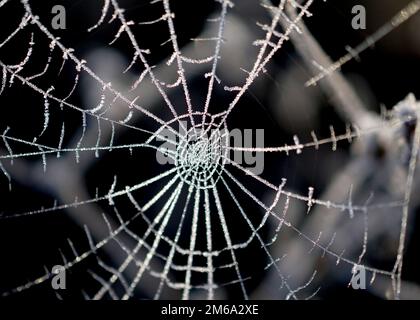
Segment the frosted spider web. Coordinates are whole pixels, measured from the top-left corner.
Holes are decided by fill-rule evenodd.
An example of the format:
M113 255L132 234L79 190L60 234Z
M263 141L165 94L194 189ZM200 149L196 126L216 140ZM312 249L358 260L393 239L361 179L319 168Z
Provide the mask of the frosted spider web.
M90 299L128 299L136 296L137 290L144 290L149 298L224 298L225 287L236 287L243 298L272 297L270 292L257 296L247 288L248 281L257 275L243 271L253 258L245 263L241 251L253 246L263 253L267 264L260 272L270 274L267 278L275 283L275 296L288 299L309 299L315 297L322 284L317 281L320 265L314 259L328 259L346 272L348 282L355 267L363 267L370 277L367 285L398 299L403 292L401 274L409 217L411 192L415 183L415 169L419 151L420 129L417 125L406 143L399 147L407 153L405 163L396 166L403 171L404 179L388 198L369 193L355 196L357 185L346 185L346 197L323 198L329 191L318 197L313 187L308 186L307 193L301 194L289 189L287 178L273 182L227 157L227 151L263 153L298 159L307 150L330 148L335 152L338 143L355 144L357 140L366 141L366 154L346 167L331 186L331 192L340 187L346 175L360 170L379 140L389 136L395 142L417 119L419 105L412 95L388 112L378 116L362 109L357 99L351 101L352 111L342 102L340 108L351 124L341 133L331 126L328 137L320 138L312 130L309 142L301 142L297 136L292 137L292 143L277 147L232 147L223 136L212 140L201 134L215 128L229 130L229 118L240 108L239 101L267 71L274 56L290 41L297 47L312 40L302 21L311 17L314 0L281 0L278 5L254 1L266 11L265 21L257 21L260 38L248 44L257 48L249 66L242 68L243 81L233 85L219 77L223 48L230 39L225 39L225 31L235 9L234 1L216 0L217 12L208 22L213 32L193 39L193 46L211 48L208 55L189 57L178 41L175 15L171 7L173 0L152 1L149 6L160 6L160 15L150 21L134 21L127 18L120 0L105 0L98 21L87 30L92 33L108 24L114 28L115 36L109 39L111 46L126 37L132 49L132 61L120 75L142 68L128 87L121 89L109 79L105 79L72 49L64 43L33 10L34 1L1 0L0 10L8 10L8 6L19 5L21 16L15 28L0 44L2 50L22 34L29 40L26 53L17 63L0 59L2 71L1 95L15 86L42 100L43 122L39 133L31 138L20 137L13 127L7 127L1 135L4 144L0 165L8 188L2 196L14 191L13 184L25 159L41 159L33 175L50 188L65 188L66 180L55 186L48 174L54 168L60 172L60 163L72 163L69 168L79 168L81 176L88 165L108 152L129 152L132 158L159 149L159 139L175 146L165 154L175 164L160 167L157 174L127 186L120 185L118 175L112 176L106 191L98 184L94 196L69 201L66 192L56 191L57 201L52 205L21 212L3 212L1 223L6 224L13 220L82 210L88 249L81 251L69 240L70 252L59 262L68 272L92 258L97 268L88 270L92 280L97 281L97 289L83 294ZM392 223L399 222L394 263L390 270L363 262L369 251L370 224L382 221L381 212L392 213ZM320 73L306 83L311 86L325 78L340 85L341 78L338 69L420 10L415 0L382 29L335 64L306 57ZM163 36L162 46L170 48L171 55L158 67L151 62L154 50L142 47L140 27L165 25L168 31ZM41 78L50 73L55 60L59 60L58 78L64 67L75 71L75 81L66 94L59 95L54 85L45 85ZM356 250L346 251L350 245L338 226L323 233L323 222L328 219L336 224L338 219L363 222L359 226L360 242ZM84 78L89 79L100 93L95 105L82 105L71 100ZM54 275L47 266L46 273L21 285L3 290L3 296L15 295L49 282ZM62 118L57 131L56 112L77 112L79 129L70 143L66 143L72 123ZM188 77L189 73L199 73L207 83L202 99L197 99ZM29 76L27 71L37 50L48 53L45 65ZM160 110L152 110L147 96L133 94L143 86L161 98ZM312 221L317 231L301 227L291 212L293 206L304 210L303 219ZM135 143L119 144L115 141L122 130L144 137ZM213 97L216 90L225 91L224 111L217 110ZM296 239L287 249L281 247L282 232ZM106 227L106 232L94 232L99 219ZM129 201L130 212L121 212L119 204ZM147 128L140 127L136 119L141 116L147 120ZM91 212L92 206L101 206L102 215ZM172 141L162 134L170 131L177 139ZM178 90L182 99L174 99L172 92ZM116 249L119 257L108 261ZM266 197L254 190L264 188ZM194 141L190 139L190 132L196 133ZM227 212L225 200L231 203ZM342 92L346 93L347 87L343 83ZM293 39L302 36L300 43ZM297 257L303 251L305 256Z

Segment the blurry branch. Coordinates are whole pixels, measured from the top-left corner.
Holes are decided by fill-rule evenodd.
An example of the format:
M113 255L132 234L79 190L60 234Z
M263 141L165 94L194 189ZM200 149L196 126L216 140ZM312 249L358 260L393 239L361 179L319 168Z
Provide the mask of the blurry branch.
M344 77L341 73L337 72L332 74L321 82L321 86L327 96L332 97L333 103L338 113L345 119L356 125L362 129L377 125L378 120L373 113L369 112L367 108L353 88ZM316 74L319 70L319 66L330 66L333 62L314 38L302 20L297 25L300 31L291 33L290 37L294 46L309 70ZM287 5L285 9L292 20L297 16L296 9L293 5ZM283 28L287 28L288 22L284 18L281 22ZM271 5L269 0L262 0L270 9Z
M404 23L416 14L417 14L420 9L420 0L414 0L401 10L387 23L380 28L363 42L354 48L349 47L345 49L349 52L334 63L330 63L327 68L323 68L319 74L315 76L306 83L307 86L315 85L321 80L329 76L341 68L345 64L354 59L358 59L360 54L379 41L390 33L396 28Z
M381 215L370 222L369 236L371 241L390 231L400 237L397 259L393 272L396 278L393 284L393 298L400 298L401 276L402 262L409 218L408 207L409 196L415 189L415 169L418 156L418 125L419 104L412 95L394 107L393 119L386 120L368 110L352 86L338 70L343 63L337 67L317 42L301 20L298 25L299 32L294 32L290 36L294 46L309 70L316 74L326 66L336 66L331 72L324 71L319 79L311 84L315 84L320 80L320 86L327 95L333 97L333 104L342 118L354 124L362 131L372 126L378 125L383 121L399 120L403 122L402 130L406 130L415 121L416 133L410 137L406 135L402 146L395 143L401 140L401 132L386 129L382 132L372 134L368 137L361 153L355 154L345 170L334 177L328 188L321 197L325 199L347 199L354 201L351 196L358 193L361 202L361 195L366 196L366 190L375 191L389 185L387 199L404 199L400 206L403 210L401 221L401 229L397 234L394 226L398 226L398 217L395 213L395 207L388 207L383 214L394 222L385 224ZM274 251L280 253L282 248L287 247L288 257L282 265L284 272L294 278L297 284L308 278L313 270L317 268L318 257L310 255L305 263L301 263L302 256L308 255L304 244L299 237L286 244L278 244ZM321 231L331 237L347 217L340 212L326 213L324 208L317 207L304 221L302 233L314 237ZM368 40L370 46L417 12L420 7L420 1L413 1L407 8L403 10ZM362 249L359 259L363 258L367 243L362 245L351 238L355 227L360 230L367 221L362 217L355 217L356 222L346 225L344 232L349 235L345 244L341 243L340 247L345 248L347 253L355 252ZM404 283L404 288L412 288L402 295L407 298L418 298L419 288L414 284ZM285 7L292 20L296 15L296 7L289 5ZM401 157L401 148L410 155L409 167L407 171L407 157ZM268 281L260 287L259 291L269 290L266 286L270 286L270 275ZM419 205L419 199L413 199L409 207L414 208ZM365 44L357 47L357 54L369 47ZM273 12L273 8L269 0L263 0L264 4ZM288 25L287 18L280 21L285 29ZM408 179L406 182L401 170L406 171ZM385 292L376 289L376 285L371 288L376 293ZM351 186L351 191L342 189L344 185ZM384 283L381 279L377 287L385 287ZM408 113L413 121L405 119ZM372 180L377 184L367 183ZM377 156L383 153L383 158ZM394 237L394 243L399 241ZM397 188L391 187L397 184Z

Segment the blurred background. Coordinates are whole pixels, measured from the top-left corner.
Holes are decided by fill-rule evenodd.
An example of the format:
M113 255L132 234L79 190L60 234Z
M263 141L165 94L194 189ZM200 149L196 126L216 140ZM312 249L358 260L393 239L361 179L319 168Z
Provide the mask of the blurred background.
M71 262L74 255L66 240L70 238L79 255L90 248L82 226L87 224L96 242L109 234L102 212L116 223L115 213L107 201L9 219L5 217L55 205L86 200L107 193L116 175L119 189L141 182L162 171L162 166L156 163L154 150L107 150L81 154L77 164L74 153L48 156L46 173L41 157L19 157L12 162L6 159L1 162L12 177L12 188L10 192L7 177L0 178L0 254L0 293L35 279L57 264L64 264L61 254ZM340 142L335 152L329 144L318 149L305 149L302 154L265 154L263 178L278 186L285 177L288 191L307 196L309 186L314 188L314 197L338 203L347 203L350 186L354 184L353 203L363 204L374 193L373 204L402 200L406 164L400 157L405 148L393 150L387 144L399 145L396 138L384 142L383 150L379 146L373 156L364 154L371 136L358 142ZM311 130L319 137L330 137L330 125L339 133L344 133L348 122L337 111L333 98L319 86L307 88L304 84L314 75L289 41L278 53L244 96L227 121L229 128L265 129L264 143L267 147L293 144L293 136L297 135L301 142L311 141ZM170 120L172 116L150 82L129 93L129 88L143 70L136 63L128 72L123 73L133 59L133 47L125 34L110 46L119 24L108 24L110 12L103 24L91 32L86 30L96 23L101 15L102 1L46 1L29 1L33 11L46 26L51 26L51 8L58 4L66 8L66 29L51 31L102 79L133 98L138 95L138 102L163 119ZM410 93L420 97L418 77L420 69L420 15L417 15L360 55L360 61L352 61L343 67L342 73L368 109L379 114L382 107L390 110ZM274 244L268 247L275 259L287 255L280 264L293 287L306 284L316 269L317 275L298 297L304 298L317 291L316 299L390 299L391 282L388 276L378 276L366 291L348 288L352 267L343 263L336 265L336 258L317 249L311 251L312 244L283 227ZM304 20L309 30L333 61L347 53L345 47L358 45L411 1L395 0L336 1L315 1L311 9L313 16ZM264 34L256 24L271 22L267 11L257 0L245 0L235 4L228 16L218 75L225 86L241 85L247 75L240 68L250 70L259 49L251 44ZM291 199L287 216L296 227L315 240L322 230L321 244L325 247L336 233L332 249L339 253L343 250L350 260L357 261L363 247L364 214L351 220L346 212L315 206L308 215L306 202ZM0 96L0 132L9 127L8 136L31 141L42 131L44 120L44 97L15 80ZM170 5L175 14L176 34L184 55L199 57L208 56L211 46L190 40L212 34L217 30L208 20L218 13L220 5L214 1L173 0ZM401 206L368 210L368 246L362 263L380 269L391 270L395 262L400 229ZM237 250L238 260L250 298L283 299L287 294L274 268L264 269L270 261L258 241L253 241L244 249ZM99 285L88 271L107 278L97 259L110 266L118 267L126 254L116 243L72 268L67 275L67 289L59 292L62 298L80 299L95 292ZM48 59L50 41L33 25L18 34L0 50L0 61L7 64L16 64L24 59L33 32L33 53L22 74L29 75L41 72ZM171 46L162 45L168 38L167 25L161 24L132 26L141 47L152 51L146 56L161 81L171 82L174 70L164 64L171 54ZM65 122L64 146L76 146L83 131L81 114L51 101L49 128L39 141L42 145L57 146ZM420 198L414 190L403 272L405 298L418 298L420 227L417 213ZM77 72L74 65L68 59L62 67L62 53L56 50L47 73L33 81L44 90L54 86L53 95L65 98L72 89ZM74 91L67 101L86 110L97 106L103 89L82 71ZM162 15L162 6L145 1L120 0L128 19L138 22L154 20ZM14 31L25 13L19 1L12 1L0 9L0 42ZM193 101L204 102L208 79L204 78L208 65L192 65L186 69ZM234 213L235 205L228 194L221 194L228 225L236 225L230 232L235 243L251 236L246 224L241 227ZM275 193L237 171L235 175L256 197L271 205ZM115 131L114 145L136 143L146 140L147 134L119 127ZM12 296L12 298L58 298L48 282ZM257 224L264 212L239 190L234 190L240 203L244 205L251 221ZM153 298L154 289L159 280L148 273L135 292L135 298ZM211 107L212 114L225 110L231 97L222 86L216 86ZM354 30L351 26L353 5L366 6L367 30ZM217 290L216 298L235 298L242 292L238 283L232 283ZM128 199L118 199L116 206L124 221L133 216L135 210ZM83 145L95 145L97 134L96 122L88 118ZM216 283L229 283L235 279L235 268L224 268L215 273ZM278 222L269 220L260 231L265 243L269 243L275 235ZM148 117L137 116L129 124L155 132L158 127ZM172 90L170 96L181 114L184 107L182 90ZM126 116L126 109L114 104L110 117L118 121ZM14 153L35 152L34 148L10 141ZM136 196L148 199L161 189L163 185L155 185ZM140 237L146 227L141 221L132 225L132 231ZM162 298L178 298L178 290L165 289ZM223 247L224 237L215 231L215 248ZM227 253L219 256L218 265L229 263L231 257ZM206 280L198 273L193 275L192 283L197 285ZM129 249L133 247L133 239L127 234L122 239ZM188 233L181 237L180 245L187 248L190 237ZM111 135L111 126L103 126L103 138ZM206 298L202 290L195 290L192 298ZM184 272L174 272L173 279L182 282ZM126 273L129 279L137 269L133 264ZM277 212L282 212L286 199L280 199ZM166 256L170 248L162 247L159 253ZM174 264L185 264L184 257L178 257ZM6 146L1 144L0 154L8 154ZM176 228L175 224L169 228L169 238ZM157 262L150 267L158 269L162 266Z

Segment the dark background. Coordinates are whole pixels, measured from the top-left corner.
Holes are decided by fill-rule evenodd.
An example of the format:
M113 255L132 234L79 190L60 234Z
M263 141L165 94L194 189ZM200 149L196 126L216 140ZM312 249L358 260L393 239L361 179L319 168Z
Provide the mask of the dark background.
M66 245L66 239L70 237L81 253L87 248L86 237L81 226L60 211L14 219L0 220L0 293L27 282L42 274L44 264L49 269L61 261L57 248L63 248L64 256L72 256ZM351 62L342 69L349 78L357 75L364 80L364 90L371 92L366 97L372 110L379 110L381 103L389 109L411 92L419 96L418 76L420 69L420 43L412 40L419 22L418 16L413 21L397 30L373 48L363 53L360 62ZM361 1L316 1L312 8L314 16L307 20L309 28L328 54L335 59L345 54L345 45L354 45L362 41L403 6L403 1ZM289 141L293 133L302 133L308 140L310 130L298 127L296 132L283 127L273 108L272 93L283 85L275 81L275 74L294 64L303 65L289 43L277 54L268 71L261 79L262 85L250 90L240 103L241 112L233 112L228 125L233 128L265 128L265 145L281 145ZM76 56L83 57L94 48L108 44L118 27L104 23L97 31L88 34L87 28L97 22L103 2L90 0L78 1L30 1L34 11L46 26L52 17L51 8L58 3L64 5L67 13L67 30L54 30L54 35L59 36L67 47L74 48ZM39 134L43 122L42 97L17 84L7 89L0 99L0 130L11 127L10 135L28 139ZM319 196L337 168L332 166L329 177L325 176L322 168L324 155L309 151L298 164L292 158L266 158L264 177L277 184L283 176L288 177L288 185L301 194L306 194L308 185L314 185ZM141 181L146 171L158 169L150 165L149 155L136 158L113 153L104 155L88 171L86 183L92 196L96 186L107 188L114 174L118 174L120 187ZM7 180L2 178L0 185L0 212L6 216L51 205L55 196L29 183L13 182L12 192L8 192ZM216 8L212 1L174 0L172 6L175 13L178 38L182 46L199 34L207 18ZM249 292L264 279L263 269L266 263L263 252L255 244L240 254L244 272L254 277L246 284ZM61 64L53 62L51 69L56 69L38 80L39 87L47 89L53 82L56 96L64 96L73 83L75 69L67 66L57 75ZM170 53L170 47L160 47L167 28L163 26L153 26L139 34L143 47L153 49L154 54L149 56L151 64L157 64ZM418 222L416 220L407 248L403 278L420 283L418 251L420 242ZM311 129L328 136L330 124L343 128L343 122L335 112L328 98L323 96ZM93 259L81 265L69 275L68 288L63 297L81 298L81 288L89 292L91 278L85 271L96 265ZM159 5L152 6L146 1L124 1L119 1L129 19L140 21L154 19L162 13ZM5 38L16 27L22 16L22 10L17 0L0 9L0 40ZM15 63L24 57L30 34L26 30L0 51L1 62ZM369 294L348 289L345 279L327 284L319 293L319 297L338 299L350 296L356 298L375 298ZM36 48L25 72L36 72L45 62L47 40L38 32L34 32ZM51 118L66 119L66 144L81 125L79 113L64 110L59 112L51 111ZM360 3L367 4L368 30L356 31L351 28L351 7ZM48 283L11 297L17 298L56 298ZM49 131L40 142L47 145L57 145L62 122L51 120ZM131 61L132 47L123 35L113 46ZM72 104L82 105L81 90L76 90L71 99ZM117 142L136 141L136 136L123 133ZM215 99L223 110L224 93L220 90L215 93ZM253 26L258 19L250 13L242 18ZM237 286L227 289L230 299L239 293ZM144 118L135 124L140 127L151 127ZM230 280L230 274L218 276L221 282ZM199 90L205 82L198 80L193 85ZM40 166L39 159L27 159L32 164ZM120 209L123 213L130 205L122 202ZM263 196L263 191L254 186L256 195ZM348 145L339 147L345 155L348 151ZM389 261L381 261L382 266L389 266ZM139 290L138 296L149 298ZM237 227L232 234L242 233Z

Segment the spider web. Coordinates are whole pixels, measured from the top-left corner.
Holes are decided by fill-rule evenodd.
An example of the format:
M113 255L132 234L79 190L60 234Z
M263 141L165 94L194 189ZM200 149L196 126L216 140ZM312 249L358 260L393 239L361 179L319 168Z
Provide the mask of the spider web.
M176 27L176 17L170 0L154 1L148 5L159 8L160 13L154 20L138 22L129 19L119 0L105 0L98 21L87 30L92 33L108 25L113 27L114 35L109 45L128 40L132 51L132 61L120 75L135 74L123 89L116 80L105 79L60 38L35 14L32 1L2 0L0 10L7 10L8 6L20 5L21 17L15 28L0 44L2 50L20 36L29 39L26 54L16 62L1 60L2 76L0 95L15 86L42 101L42 126L39 133L29 138L19 137L11 126L0 134L4 145L0 164L9 192L14 192L13 179L19 179L26 159L38 184L53 190L57 201L52 205L20 212L3 212L1 223L6 224L13 220L81 210L88 248L81 252L69 239L70 254L63 254L61 264L69 272L90 259L96 261L88 272L98 289L83 293L87 299L130 299L143 289L150 298L224 298L226 287L234 287L243 298L260 297L248 289L248 281L257 275L249 272L242 252L251 247L263 253L266 266L260 270L276 283L276 296L288 299L311 299L323 284L317 281L321 259L332 261L336 269L343 269L349 282L355 269L362 266L370 276L369 286L384 292L390 289L392 298L401 298L402 270L412 192L420 142L420 127L416 126L419 104L412 95L391 110L380 115L366 111L337 71L344 64L356 57L419 10L419 1L414 1L374 35L335 64L318 55L303 21L310 18L314 1L280 0L277 6L265 1L254 1L266 11L265 21L257 21L260 38L248 45L258 48L248 67L242 67L242 81L233 85L219 76L224 47L230 39L225 39L229 21L234 20L235 2L227 0L215 0L217 12L208 22L211 34L205 33L192 40L195 47L205 49L194 51L180 45ZM223 136L210 139L203 135L215 129L229 129L230 116L240 109L239 102L267 71L273 58L288 42L292 42L312 69L321 72L307 82L308 87L322 80L331 88L344 93L337 107L350 123L341 133L331 125L328 137L320 138L312 131L308 142L301 142L297 135L292 137L293 143L271 147L251 147L230 145ZM360 142L364 149L359 157L349 162L320 197L311 185L304 194L293 191L285 177L280 180L259 175L227 156L227 152L262 153L268 156L299 158L305 151L329 148L336 152L338 143L356 144ZM65 171L70 167L82 186L86 168L110 151L150 160L150 173L158 168L154 174L123 187L115 174L104 193L102 184L98 184L95 195L69 201L69 195L56 189L85 189L78 184L73 185L67 180ZM391 149L388 161L404 175L398 181L399 188L390 188L379 195L364 191L357 181L350 184L345 177L363 171L383 141L402 141L398 148L406 153L402 161L394 143L383 147ZM400 223L392 268L375 267L365 262L366 255L373 256L376 250L369 250L368 240L375 237L369 231L392 211L392 223ZM171 52L162 64L154 65L154 50L142 47L140 27L166 26L161 45ZM56 85L46 84L41 79L51 72L59 74L66 68L72 69L76 77L66 94L57 93ZM99 95L94 105L79 104L73 97L84 81L90 81ZM2 293L6 297L47 283L55 276L47 269L44 275ZM161 150L159 141L164 141L174 148L162 152L175 164L155 167L156 159L146 155ZM339 221L354 224L361 241L354 247L349 244L344 230L339 228ZM45 65L30 73L33 54L49 51ZM201 75L206 84L199 100L189 77ZM155 111L145 94L158 96L163 103ZM223 91L225 99L222 111L217 106L214 97L216 91ZM118 136L128 131L136 142L116 143ZM62 172L65 180L55 185L50 172ZM73 119L59 123L57 113L71 112ZM295 215L297 210L303 211L306 222L303 226ZM282 234L295 239L284 249ZM98 231L99 219L105 227ZM306 43L310 49L298 48ZM411 134L404 140L406 129ZM188 56L186 51L200 54ZM135 94L143 87L142 95ZM137 121L141 116L146 122Z

